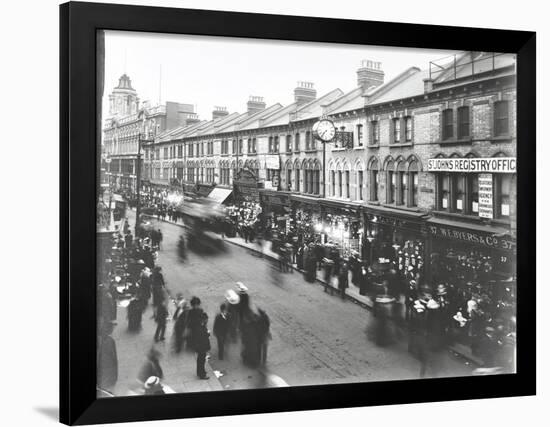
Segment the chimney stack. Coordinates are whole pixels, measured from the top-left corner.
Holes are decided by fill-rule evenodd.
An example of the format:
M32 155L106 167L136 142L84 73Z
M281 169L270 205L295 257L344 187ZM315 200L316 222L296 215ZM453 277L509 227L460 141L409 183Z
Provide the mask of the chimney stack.
M378 87L384 83L384 72L381 67L381 62L377 62L370 60L362 60L360 67L357 71L357 81L358 85L364 89L362 90L367 90L373 87Z
M294 90L294 98L296 103L300 106L316 99L317 93L312 82L298 81L297 86Z
M226 107L220 106L214 106L214 110L212 112L212 119L215 120L228 115L228 112Z
M424 86L424 93L427 93L432 91L433 89L433 84L434 80L429 78L425 78L424 80L423 78Z
M247 104L247 110L249 114L253 114L261 111L265 109L266 105L264 101L264 98L259 96L250 96L248 101Z

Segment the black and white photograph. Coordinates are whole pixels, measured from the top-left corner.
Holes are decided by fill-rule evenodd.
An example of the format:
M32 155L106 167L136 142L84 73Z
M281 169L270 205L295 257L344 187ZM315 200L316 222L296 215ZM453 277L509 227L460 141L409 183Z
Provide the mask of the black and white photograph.
M516 372L516 302L517 178L516 93L517 59L515 53L393 47L105 30L98 32L97 66L99 154L97 158L97 398L511 374Z
M546 165L550 153L545 115L550 94L546 82L550 33L543 3L418 0L412 2L201 0L30 0L2 3L3 198L2 426L105 425L142 422L144 426L229 427L267 427L296 426L517 427L545 417L549 406L548 265L550 236Z

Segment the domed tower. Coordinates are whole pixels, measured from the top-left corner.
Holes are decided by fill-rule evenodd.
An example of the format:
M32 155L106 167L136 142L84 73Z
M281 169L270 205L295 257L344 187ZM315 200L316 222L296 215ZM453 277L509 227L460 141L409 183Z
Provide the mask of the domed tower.
M137 113L139 105L139 99L136 91L132 86L131 81L128 75L124 74L119 78L118 86L114 88L112 92L109 96L110 105L109 112L109 116L125 116Z

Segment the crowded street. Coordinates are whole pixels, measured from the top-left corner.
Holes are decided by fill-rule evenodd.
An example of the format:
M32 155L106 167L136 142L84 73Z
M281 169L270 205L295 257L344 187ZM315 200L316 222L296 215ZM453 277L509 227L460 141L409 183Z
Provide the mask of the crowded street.
M154 228L160 228L163 235L162 247L158 255L158 263L162 268L167 289L170 295L183 294L187 300L196 295L201 299L203 308L212 320L224 298L224 293L239 281L248 286L252 307L264 308L271 320L271 333L266 366L259 368L249 368L241 362L239 343L234 344L228 348L225 360L218 360L215 343L208 364L217 374L221 387L217 387L212 378L207 381L211 384L189 388L189 381L193 379L192 368L186 372L178 369L188 358L187 365L194 366L194 354L174 355L171 349L172 323L168 324L165 341L156 346L162 354L161 362L165 373L164 383L176 391L202 391L208 389L228 389L266 387L282 384L305 385L360 381L378 381L419 377L420 364L407 350L407 337L399 328L395 328L395 340L391 345L380 347L373 342L371 328L373 317L372 312L350 301L344 301L325 292L319 284L306 282L300 272L280 273L275 263L244 248L226 243L223 252L206 256L189 253L185 262L179 259L177 251L178 238L186 229L180 225L154 220ZM131 385L148 350L153 343L154 323L146 318L151 317L151 310L144 313L144 326L138 335L127 332L124 323L125 312L119 308L121 322L113 335L117 341L119 356L119 372L118 393L126 394L126 385ZM470 363L445 349L431 357L427 376L468 376L474 368ZM127 213L132 224L134 211Z
M426 59L431 80L419 67L398 68L407 72L386 74L381 61L365 58L348 74L356 76L356 87L348 93L338 89L318 94L313 81L299 81L290 94L294 102L285 106L251 93L242 113L214 104L210 119L198 118L205 106L169 101L155 105L141 100L128 73L121 74L106 103L97 209L98 263L98 396L154 394L503 374L516 372L516 222L516 157L514 148L504 141L515 136L511 118L515 112L514 55L485 52L466 52ZM484 78L490 67L492 84L481 91L462 82Z

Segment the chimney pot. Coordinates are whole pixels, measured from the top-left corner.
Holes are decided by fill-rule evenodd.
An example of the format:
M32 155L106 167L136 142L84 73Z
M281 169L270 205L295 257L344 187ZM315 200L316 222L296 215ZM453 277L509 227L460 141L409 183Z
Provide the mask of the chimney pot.
M357 80L358 86L362 87L365 90L371 87L378 87L384 83L384 72L382 69L381 62L377 62L370 60L361 60L360 67L357 71Z
M254 96L250 95L247 104L247 112L251 114L256 113L260 111L265 110L266 106L265 101L264 103L264 98L260 96Z
M298 105L302 105L312 101L316 99L317 93L312 82L302 81L298 81L295 89L294 90L294 97L295 101Z
M215 120L228 115L227 108L223 106L214 106L214 110L212 112L212 119Z
M433 89L433 84L434 80L429 78L425 78L427 79L423 79L424 85L424 93L427 93L432 91Z

